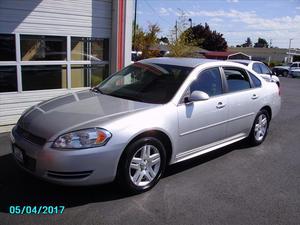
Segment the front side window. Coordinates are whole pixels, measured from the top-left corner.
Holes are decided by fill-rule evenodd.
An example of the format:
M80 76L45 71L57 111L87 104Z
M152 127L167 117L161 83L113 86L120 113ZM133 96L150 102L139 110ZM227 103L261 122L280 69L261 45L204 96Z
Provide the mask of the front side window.
M258 63L254 63L252 67L252 68L256 73L261 74L262 74L262 71L260 65Z
M53 36L30 35L22 35L20 36L21 44L21 57L22 61L32 61L57 60L66 60L67 54L67 37Z
M227 82L228 90L230 92L234 92L249 89L251 88L251 86L248 75L247 74L243 69L235 68L224 68L224 71Z
M219 69L220 68L211 68L201 72L197 79L191 84L190 89L190 93L192 93L194 91L202 91L208 94L210 97L213 96L222 94L222 82L221 75Z
M254 87L261 87L261 81L253 74L249 72L248 73L250 76L253 83Z
M15 36L12 34L0 34L0 61L16 61L16 55L15 40Z
M263 74L271 74L271 72L267 66L261 63L260 65L262 73Z
M193 68L172 65L158 64L153 64L135 63L125 68L119 72L110 77L101 83L97 88L104 94L109 95L121 98L144 102L158 104L164 104L170 101L186 78L189 74Z
M299 66L297 65L299 64L295 63L291 65L291 68L297 68Z

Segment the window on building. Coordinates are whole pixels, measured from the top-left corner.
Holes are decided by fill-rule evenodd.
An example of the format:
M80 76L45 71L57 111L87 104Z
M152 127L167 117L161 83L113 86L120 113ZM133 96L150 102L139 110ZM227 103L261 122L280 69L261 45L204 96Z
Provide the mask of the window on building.
M0 66L0 92L16 92L17 90L17 77L16 66Z
M15 40L15 36L12 34L0 34L0 61L16 61L16 55Z
M21 57L22 61L38 61L43 60L41 61L48 60L66 60L67 54L67 39L66 37L54 36L49 36L27 35L22 35L20 36L21 44Z
M84 87L90 87L98 85L102 80L106 78L108 74L109 56L109 40L101 38L81 37L53 36L12 34L0 34L0 61L4 61L0 65L0 92L27 91L35 90L54 89ZM17 77L20 77L22 85L18 87ZM71 40L71 44L68 49L67 40ZM20 39L20 43L16 45L16 40ZM15 59L20 54L20 60ZM71 59L66 58L70 53ZM22 70L17 70L20 66ZM71 83L67 82L71 79Z
M228 91L231 92L239 91L247 89L250 89L251 87L248 75L247 74L244 70L235 68L224 68L224 72L226 77L228 87Z
M82 60L101 61L107 61L108 59L108 41L105 39L96 38L78 37L72 37L71 42L71 60L79 60L84 61Z
M108 65L72 65L71 70L71 86L72 88L81 87L92 87L97 85L104 80L108 72Z
M66 65L43 65L41 66L22 66L22 86L24 91L34 90L53 89L67 88L67 76Z

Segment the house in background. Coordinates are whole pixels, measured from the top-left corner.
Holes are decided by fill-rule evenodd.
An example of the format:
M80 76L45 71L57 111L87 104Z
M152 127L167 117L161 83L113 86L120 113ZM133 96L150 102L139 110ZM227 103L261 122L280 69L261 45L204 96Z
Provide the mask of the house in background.
M205 51L200 52L205 58L212 59L224 60L231 59L247 59L251 60L251 56L243 53L243 52L225 51L209 51L205 50Z
M68 0L28 0L24 1L14 0L0 0L0 132L8 130L10 125L15 124L17 120L25 109L41 101L60 95L88 88L97 84L109 74L118 70L130 63L131 53L131 43L133 0L80 0L76 1Z

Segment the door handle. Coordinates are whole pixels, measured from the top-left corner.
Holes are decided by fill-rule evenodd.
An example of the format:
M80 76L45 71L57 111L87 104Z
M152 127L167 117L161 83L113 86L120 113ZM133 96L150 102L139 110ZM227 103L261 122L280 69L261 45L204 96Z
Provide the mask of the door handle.
M227 105L222 103L222 102L219 102L216 107L216 108L220 109L225 107Z
M255 94L253 94L251 98L254 100L258 98L259 97Z

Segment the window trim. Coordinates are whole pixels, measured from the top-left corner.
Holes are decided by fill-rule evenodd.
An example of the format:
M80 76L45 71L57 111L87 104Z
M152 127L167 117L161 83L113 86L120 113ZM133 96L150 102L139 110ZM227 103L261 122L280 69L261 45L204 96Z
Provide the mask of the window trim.
M249 75L247 70L244 69L239 67L227 66L221 66L221 71L222 69L223 76L226 86L226 93L223 94L230 94L242 92L248 91L253 89L253 84L251 79ZM225 73L224 68L229 68L236 69L244 71L246 75L248 78L250 84L250 88L245 89L232 92L229 91L228 84Z
M220 74L222 90L222 93L218 95L211 96L210 95L208 100L212 98L223 96L223 95L227 93L226 92L224 80L223 78L224 78L222 73L221 66L214 66L210 67L200 71L196 78L196 79L195 79L190 82L180 98L179 103L176 105L179 106L183 104L185 104L184 101L185 96L186 98L186 94L188 90L189 89L191 84L197 79L199 78L203 72L210 69L217 68L219 70Z

